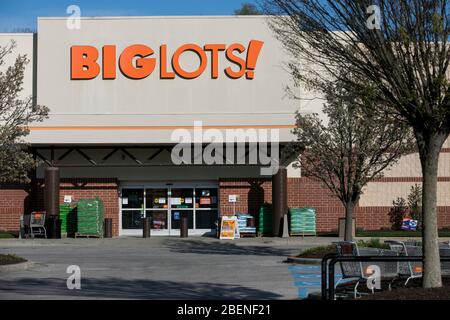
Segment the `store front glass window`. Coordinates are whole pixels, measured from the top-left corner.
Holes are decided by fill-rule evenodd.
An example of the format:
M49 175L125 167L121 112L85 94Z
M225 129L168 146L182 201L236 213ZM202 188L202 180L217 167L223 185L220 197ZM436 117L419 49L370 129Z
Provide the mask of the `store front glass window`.
M122 212L122 228L125 229L142 229L142 221L143 215L142 210L128 210Z
M218 214L217 210L211 210L205 211L207 210L204 210L200 211L196 211L196 228L199 229L212 229L216 228L215 222L216 222L218 215Z
M168 229L167 212L167 210L156 211L152 211L148 210L146 213L146 217L151 217L151 228L155 230L164 230Z
M196 190L196 195L195 200L196 204L196 208L202 209L209 208L213 208L217 209L218 205L218 192L216 188L199 188L197 189Z
M142 189L123 189L122 192L122 208L129 209L140 209L144 207L144 190Z
M176 230L174 234L179 231L182 215L186 214L188 218L188 227L192 230L206 230L215 229L218 216L218 189L213 187L168 187L163 188L139 187L122 188L121 193L121 211L122 219L121 228L127 230L133 230L142 229L143 224L143 220L146 216L151 218L151 227L157 234L166 234L171 235L170 230Z
M172 210L171 215L172 220L171 221L171 228L174 229L180 229L180 225L181 219L183 215L184 214L188 216L188 226L189 230L194 228L193 223L193 211L191 210Z
M168 203L168 190L166 189L146 189L146 208L149 209L167 209L169 204Z
M184 209L193 208L193 188L184 188L182 189L171 189L171 208L174 209Z

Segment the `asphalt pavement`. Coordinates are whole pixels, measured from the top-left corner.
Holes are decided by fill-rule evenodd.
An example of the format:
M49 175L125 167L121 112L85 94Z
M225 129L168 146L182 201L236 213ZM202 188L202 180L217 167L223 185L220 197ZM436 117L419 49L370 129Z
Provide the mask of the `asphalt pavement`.
M0 299L298 299L298 291L288 265L283 262L289 254L297 254L305 248L328 243L336 239L328 238L292 238L288 239L254 238L231 240L222 240L206 237L191 237L183 239L172 237L153 237L148 239L136 238L48 240L44 239L26 240L0 240L0 253L14 253L33 262L26 270L14 270L0 273ZM73 273L67 273L68 266L78 266L80 271L80 281L81 289L68 289L67 280ZM72 277L70 282L75 283Z

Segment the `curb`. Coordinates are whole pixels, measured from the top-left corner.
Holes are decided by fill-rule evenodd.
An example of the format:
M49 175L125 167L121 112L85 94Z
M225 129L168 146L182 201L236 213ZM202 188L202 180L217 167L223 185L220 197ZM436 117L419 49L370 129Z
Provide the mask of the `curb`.
M0 266L0 272L1 272L22 271L30 268L35 264L31 261L27 261L19 263L4 265Z
M321 259L309 258L301 258L289 256L285 261L285 262L289 263L293 263L311 265L320 265L322 260Z

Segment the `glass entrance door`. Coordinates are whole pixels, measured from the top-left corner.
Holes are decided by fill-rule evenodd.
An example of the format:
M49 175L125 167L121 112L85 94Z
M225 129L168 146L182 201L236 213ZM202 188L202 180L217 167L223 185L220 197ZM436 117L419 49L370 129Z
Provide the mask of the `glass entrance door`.
M170 221L168 220L170 208L169 207L169 188L147 188L143 186L131 186L122 188L120 201L121 209L121 235L134 235L138 236L142 234L143 219L146 217L151 217L151 231L153 235L170 235Z
M179 235L181 219L183 215L187 215L188 219L188 225L191 234L209 232L215 228L215 223L218 216L218 191L217 187L204 187L166 186L162 187L144 186L129 186L121 188L121 235L142 235L142 220L146 217L151 217L151 228L152 235Z
M163 235L170 234L170 227L168 219L170 209L169 206L169 188L145 188L146 210L146 217L151 217L151 228L153 233Z
M171 206L170 204L171 228L171 234L180 235L180 229L181 219L183 215L187 215L188 219L188 229L194 229L194 221L193 217L194 213L194 195L193 188L170 188L170 198Z

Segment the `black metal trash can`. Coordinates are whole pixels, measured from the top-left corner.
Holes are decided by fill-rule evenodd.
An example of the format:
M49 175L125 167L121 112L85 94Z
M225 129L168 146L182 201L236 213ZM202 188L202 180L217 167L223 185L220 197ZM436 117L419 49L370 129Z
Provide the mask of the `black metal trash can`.
M112 238L112 219L110 218L105 218L104 221L104 238Z
M46 230L47 234L47 238L52 239L61 239L61 226L62 220L55 216L50 216L47 220L47 225Z
M147 217L143 219L143 238L149 238L151 235L151 217Z

